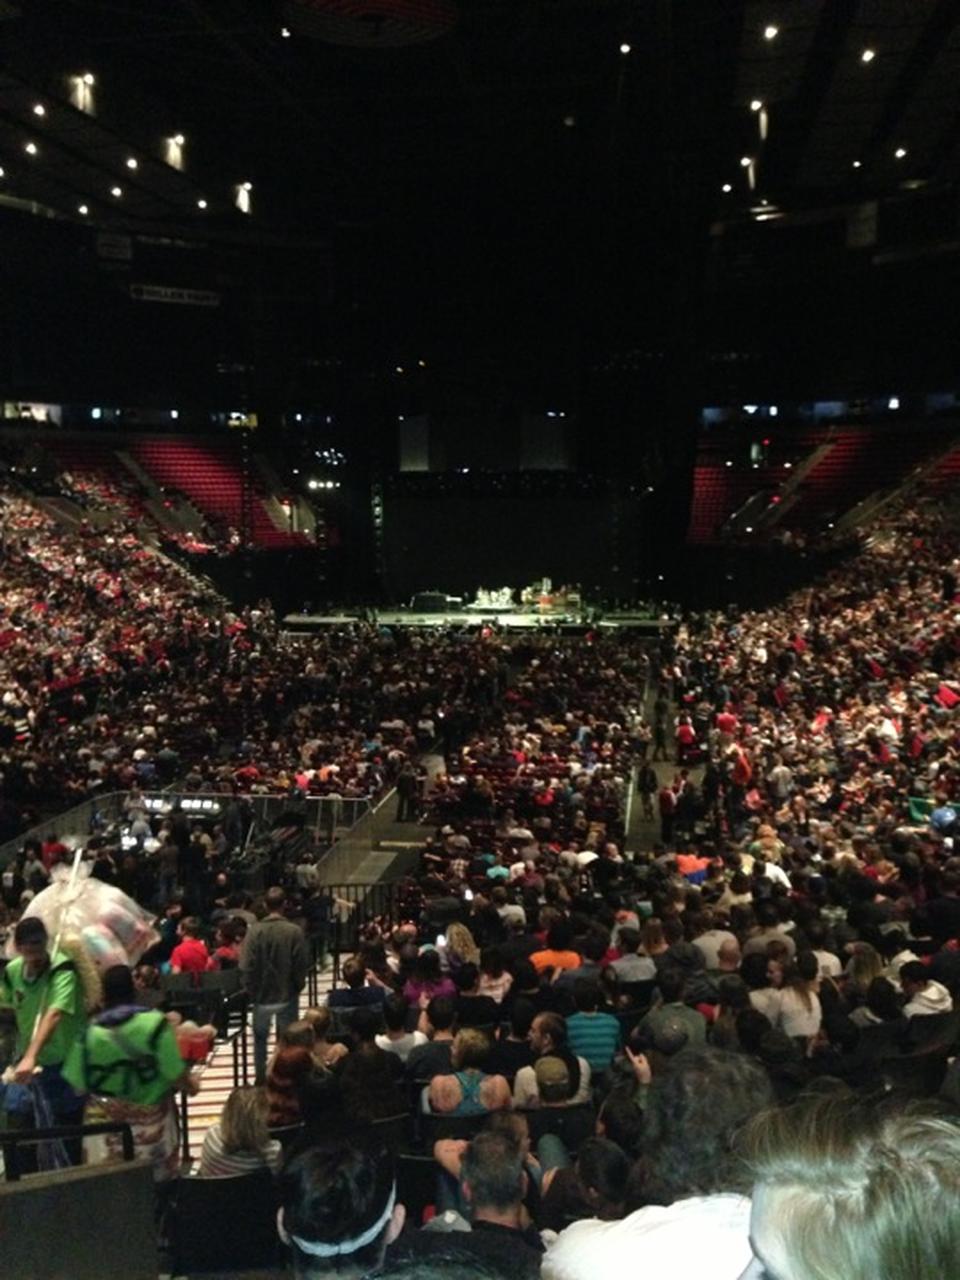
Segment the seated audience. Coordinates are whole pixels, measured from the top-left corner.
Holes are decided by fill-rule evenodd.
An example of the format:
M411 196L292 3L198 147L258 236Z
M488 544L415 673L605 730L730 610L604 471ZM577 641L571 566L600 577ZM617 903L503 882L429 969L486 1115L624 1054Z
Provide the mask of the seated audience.
M750 1228L755 1263L743 1273L745 1280L774 1276L779 1280L938 1280L955 1273L960 1250L960 1125L955 1117L935 1111L907 1110L841 1094L813 1099L757 1117L744 1135L743 1146L754 1180Z
M269 1106L266 1089L254 1086L242 1086L232 1090L225 1103L220 1118L205 1133L198 1172L201 1177L226 1177L243 1175L265 1166L276 1172L279 1168L282 1152L280 1143L269 1136L268 1127Z
M500 1011L497 1003L491 996L480 994L480 971L477 965L470 963L463 963L457 970L454 976L457 994L456 999L456 1016L459 1027L484 1027L492 1030L500 1019Z
M595 1080L609 1068L620 1046L621 1035L619 1022L613 1015L600 1011L600 990L594 983L586 979L578 979L575 985L574 994L577 1011L566 1018L568 1044L572 1053L585 1059Z
M564 1064L568 1091L564 1105L582 1105L590 1100L591 1069L586 1059L573 1053L568 1045L566 1022L556 1013L539 1013L533 1019L529 1037L534 1056L534 1063L517 1071L513 1091L513 1104L519 1108L537 1107L541 1100L536 1068L539 1059L548 1057Z
M404 1206L397 1202L394 1162L386 1150L359 1139L329 1138L313 1143L286 1159L278 1179L279 1200L278 1229L281 1238L290 1250L293 1273L300 1280L324 1280L333 1273L344 1280L360 1280L383 1260L386 1247L401 1234L405 1218Z
M409 1014L409 1005L403 996L395 994L389 996L384 1003L383 1009L385 1032L376 1036L375 1043L382 1050L395 1054L402 1063L406 1063L412 1049L427 1044L427 1035L419 1030L407 1030L407 1021Z
M453 1115L472 1115L511 1107L511 1092L506 1080L500 1075L487 1074L485 1070L490 1054L490 1041L484 1033L475 1029L465 1029L457 1032L452 1048L451 1057L452 1072L448 1075L435 1075L424 1093L428 1109L434 1112Z
M406 1073L410 1080L428 1081L437 1075L448 1074L451 1068L456 1021L455 1003L447 997L435 997L421 1014L420 1021L427 1039L411 1049L406 1058Z
M709 1275L714 1280L738 1280L751 1261L750 1216L746 1172L734 1144L745 1124L770 1103L770 1089L763 1070L744 1056L711 1049L691 1049L678 1054L668 1071L653 1079L644 1116L642 1195L646 1205L614 1223L588 1218L565 1228L548 1248L541 1271L545 1280L594 1280L598 1276L662 1272L689 1280Z

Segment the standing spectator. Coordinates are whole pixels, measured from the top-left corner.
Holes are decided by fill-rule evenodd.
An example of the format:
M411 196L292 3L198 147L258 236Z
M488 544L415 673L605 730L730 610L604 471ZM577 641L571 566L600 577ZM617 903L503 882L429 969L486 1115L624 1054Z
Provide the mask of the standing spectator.
M396 781L396 789L398 800L396 819L398 823L415 820L418 816L420 784L415 771L410 763L406 763L401 770Z
M64 1079L63 1068L68 1052L84 1026L83 993L74 962L65 952L50 950L46 928L38 917L27 917L16 924L13 941L18 955L8 963L0 978L0 1005L13 1008L17 1026L17 1046L19 1057L13 1068L15 1088L8 1087L4 1103L13 1127L28 1128L33 1124L32 1096L26 1086L40 1089L57 1125L75 1125L81 1123L84 1101Z
M267 1041L271 1025L275 1018L278 1036L298 1015L298 996L305 985L308 968L308 950L303 930L282 915L286 895L281 887L271 887L266 894L267 916L248 931L242 958L246 987L251 997L253 1013L255 1080L259 1085L266 1081L267 1055Z
M188 1064L182 1059L174 1031L164 1014L139 1004L131 970L125 965L109 967L103 978L103 1011L93 1019L81 1038L74 1041L64 1067L64 1077L80 1094L89 1091L84 1116L85 1124L113 1122L130 1125L136 1154L152 1163L155 1181L166 1181L178 1174L180 1142L175 1092L184 1087L196 1092ZM121 1157L121 1142L118 1134L104 1134L85 1141L88 1164Z

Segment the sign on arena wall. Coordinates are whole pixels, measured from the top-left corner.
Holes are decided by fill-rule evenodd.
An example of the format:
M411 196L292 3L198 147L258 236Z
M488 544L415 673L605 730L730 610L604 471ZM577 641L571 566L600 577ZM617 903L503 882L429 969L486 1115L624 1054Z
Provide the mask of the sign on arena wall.
M96 242L98 257L122 261L133 261L133 245L131 237L127 235L101 232L97 237Z
M221 302L221 296L218 292L177 287L137 283L131 283L129 287L131 296L134 300L206 307L218 307Z

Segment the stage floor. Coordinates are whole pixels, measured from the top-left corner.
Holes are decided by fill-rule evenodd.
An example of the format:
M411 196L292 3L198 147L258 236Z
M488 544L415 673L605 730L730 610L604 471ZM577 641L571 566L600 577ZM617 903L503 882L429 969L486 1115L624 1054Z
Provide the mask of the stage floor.
M651 615L632 612L606 614L599 622L587 621L572 615L531 613L516 611L466 611L427 613L404 610L392 611L375 611L376 623L389 627L426 628L458 627L479 628L485 625L495 625L503 630L521 631L559 630L567 634L582 634L593 628L641 631L654 636L676 624ZM283 626L290 631L305 632L350 625L358 621L359 613L345 613L331 614L288 614L283 620Z

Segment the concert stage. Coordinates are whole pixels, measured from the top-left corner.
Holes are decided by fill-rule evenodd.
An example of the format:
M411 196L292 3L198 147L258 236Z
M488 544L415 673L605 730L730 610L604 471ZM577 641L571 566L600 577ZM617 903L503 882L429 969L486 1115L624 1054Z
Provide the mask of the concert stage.
M364 618L385 627L478 629L489 625L505 631L551 631L572 635L584 634L590 630L628 630L653 637L676 626L676 621L642 612L609 612L598 618L554 612L543 614L515 609L501 611L493 610L482 613L475 610L424 612L405 609L393 610L347 610L334 614L287 614L282 621L287 631L303 633L348 626Z

